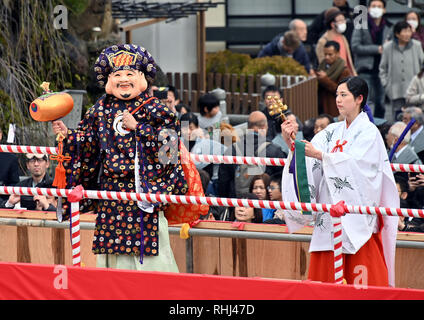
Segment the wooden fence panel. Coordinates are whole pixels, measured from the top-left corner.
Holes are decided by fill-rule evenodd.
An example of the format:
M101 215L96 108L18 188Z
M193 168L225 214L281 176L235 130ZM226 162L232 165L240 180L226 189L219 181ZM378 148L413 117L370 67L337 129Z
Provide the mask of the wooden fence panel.
M238 88L238 75L236 74L231 74L231 92L237 92Z
M187 106L191 105L190 104L190 94L189 90L183 90L183 92L181 98L181 102Z
M182 88L181 73L175 73L174 85L175 87L178 91L179 92L181 92Z
M245 93L246 89L245 91L246 85L246 76L242 74L241 76L240 74L239 81L239 88L240 94L241 94Z
M178 91L181 92L184 90L189 89L190 85L189 83L190 81L189 75L188 73L184 73L182 74L183 80L183 85L181 89Z
M241 114L240 101L241 103L240 94L241 93L235 92L233 94L232 92L233 98L233 113L236 114Z
M219 73L215 74L215 83L212 90L216 88L222 88L222 74L217 74Z
M174 84L173 73L169 72L165 74L167 75L166 76L169 84L172 85Z
M191 91L191 100L190 107L192 112L199 112L198 104L197 104L199 96L198 93L198 91L193 91L195 90Z
M213 73L208 73L207 76L207 82L206 87L208 92L209 91L213 90L214 82L214 77Z
M247 93L250 94L254 93L255 92L254 89L254 76L252 75L248 75L247 82Z
M227 73L223 75L223 85L222 89L226 91L227 93L230 89L230 74Z
M262 93L261 90L262 86L261 79L261 75L259 74L256 75L256 81L255 79L256 86L255 93L257 93L261 94Z
M196 73L192 73L191 76L191 88L183 88L186 90L198 90L199 88L199 75Z
M227 94L227 114L247 114L259 108L259 102L261 99L261 75L252 76L254 75L220 74L209 73L207 76L207 82L206 87L208 92L218 87L224 89ZM317 116L318 111L317 82L316 78L309 78L300 76L276 75L276 87L282 88L284 101L297 116L303 121ZM199 75L196 73L167 73L166 75L170 85L175 86L180 94L183 103L191 107L193 112L198 112L197 100L202 93L198 91Z
M248 93L243 93L242 96L241 114L248 115L250 113L249 102L249 97Z
M227 114L234 114L234 111L232 103L233 97L231 93L230 92L226 92L226 102L227 110Z

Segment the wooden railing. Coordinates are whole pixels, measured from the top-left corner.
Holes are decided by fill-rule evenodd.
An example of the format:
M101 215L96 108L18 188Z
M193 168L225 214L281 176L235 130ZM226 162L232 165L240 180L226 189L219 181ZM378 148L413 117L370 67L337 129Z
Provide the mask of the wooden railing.
M255 110L259 110L259 103L261 99L261 92L262 88L261 75L257 75L217 74L208 73L207 77L206 88L208 92L216 88L220 88L226 91L227 114L248 114ZM317 82L316 78L309 78L302 76L281 75L276 77L276 81L275 86L282 89L285 102L290 108L302 121L317 116L318 105L317 90ZM175 86L180 95L181 102L191 107L192 111L199 112L197 102L199 97L206 92L199 89L199 77L197 73L167 73L167 76L169 84Z

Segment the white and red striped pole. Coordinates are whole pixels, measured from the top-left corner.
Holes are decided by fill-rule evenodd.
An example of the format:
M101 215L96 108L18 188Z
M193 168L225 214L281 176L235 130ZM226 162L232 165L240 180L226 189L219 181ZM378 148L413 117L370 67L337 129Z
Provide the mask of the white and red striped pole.
M333 225L333 242L334 264L334 279L336 284L343 284L343 274L344 276L343 267L342 239L342 223L341 218L347 211L347 209L344 201L340 201L336 204L331 206L330 213Z
M334 247L334 265L335 279L334 279L336 284L343 284L343 265L342 242L342 227L341 218L339 217L332 217L333 227L334 237L333 235Z
M73 266L81 267L81 261L80 228L80 214L79 207L80 207L79 203L83 196L83 189L81 185L80 185L75 188L69 193L68 198L71 206L70 223L71 236L72 256L72 260Z
M79 202L72 202L71 205L71 215L70 219L71 229L71 236L72 256L72 260L73 266L81 266L80 243L80 221Z

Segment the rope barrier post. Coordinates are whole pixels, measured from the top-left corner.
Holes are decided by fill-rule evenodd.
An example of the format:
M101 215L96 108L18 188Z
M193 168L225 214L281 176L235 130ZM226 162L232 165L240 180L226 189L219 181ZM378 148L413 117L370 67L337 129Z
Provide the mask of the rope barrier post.
M72 260L73 266L81 267L80 242L80 219L79 202L83 197L83 186L79 185L71 191L68 197L71 206L70 225L71 240L72 252Z
M336 204L331 206L330 213L333 225L333 235L334 269L334 279L336 284L344 284L343 265L342 242L342 224L341 217L347 212L347 208L344 201L341 201Z
M342 229L341 218L337 217L332 217L332 218L334 237L333 242L334 240L334 270L335 274L334 275L335 279L334 279L336 284L343 284L343 267L342 244Z

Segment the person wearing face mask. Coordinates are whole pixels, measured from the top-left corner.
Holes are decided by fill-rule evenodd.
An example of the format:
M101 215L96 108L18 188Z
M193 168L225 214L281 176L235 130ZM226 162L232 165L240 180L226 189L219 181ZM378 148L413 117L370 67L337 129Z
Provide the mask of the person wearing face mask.
M391 23L383 16L386 12L386 2L383 0L370 0L368 6L368 28L363 28L355 29L352 35L352 52L354 56L355 66L359 76L366 81L370 90L368 104L372 111L374 116L380 118L384 118L385 109L384 102L385 94L378 74L380 61L383 48L383 44L390 40L392 36Z
M413 34L412 33L412 38L417 40L421 42L423 50L424 50L424 28L421 24L421 17L419 13L415 11L409 11L405 16L405 21L410 24Z
M424 61L424 54L420 42L412 38L412 31L410 25L404 21L397 22L393 29L394 39L384 44L381 60L379 67L379 75L381 82L386 94L390 101L390 104L386 105L385 119L389 121L396 121L398 115L406 104L406 93L409 85L414 76L419 73Z
M335 41L339 43L340 49L340 56L346 63L346 65L352 75L357 75L353 62L351 54L350 49L349 43L346 38L343 34L346 30L347 26L345 17L341 11L336 7L332 7L326 11L325 15L325 19L327 28L327 32L324 33L318 41L316 48L316 53L319 63L323 62L325 58L324 50L325 44L329 41Z
M312 22L308 27L307 39L307 43L312 44L316 44L319 39L326 30L325 14L327 10L323 10L320 14L316 16ZM354 27L353 22L355 18L356 14L349 4L347 0L334 0L331 7L337 7L343 14L346 20L347 27L344 35L350 44L352 34Z

